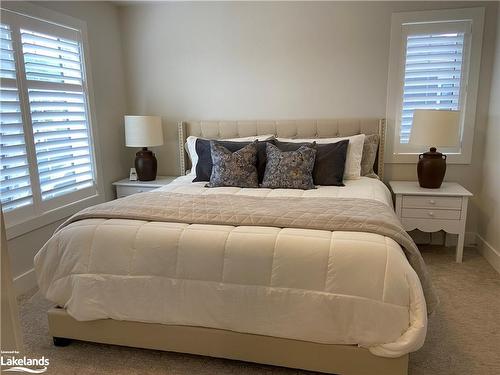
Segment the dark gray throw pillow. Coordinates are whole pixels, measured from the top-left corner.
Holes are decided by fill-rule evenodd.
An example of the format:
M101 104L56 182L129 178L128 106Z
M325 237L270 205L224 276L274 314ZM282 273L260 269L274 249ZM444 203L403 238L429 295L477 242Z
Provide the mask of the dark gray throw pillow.
M198 154L198 162L196 166L196 176L193 182L206 181L210 181L213 166L211 153L210 140L198 138L195 145L197 156ZM259 183L261 183L264 175L266 163L266 142L274 143L274 139L263 141L257 141L257 168L259 180ZM221 145L228 149L229 151L234 152L239 150L253 142L223 141L216 141Z
M304 145L294 151L286 151L282 152L279 148L272 144L266 143L267 161L263 181L261 186L265 188L278 188L301 189L315 189L312 174L316 154L316 150L312 144Z
M375 134L370 135L366 135L364 141L362 157L361 164L361 176L365 176L373 178L379 178L374 171L374 166L377 156L378 149L379 145L379 135Z
M317 152L316 153L314 168L312 173L313 179L315 185L332 186L344 186L343 181L347 151L349 140L343 140L334 143L322 144L316 144L315 148ZM305 145L312 145L309 143L281 142L276 139L275 144L281 151L294 151Z
M206 187L220 187L224 186L239 187L246 187L253 188L258 187L258 177L256 165L257 159L257 141L249 144L234 152L232 152L220 144L216 141L210 141L211 152L213 165L210 180Z

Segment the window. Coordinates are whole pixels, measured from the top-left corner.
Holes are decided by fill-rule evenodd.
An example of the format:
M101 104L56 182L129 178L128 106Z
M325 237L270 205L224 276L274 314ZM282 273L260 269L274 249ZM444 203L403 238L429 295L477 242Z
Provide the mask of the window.
M412 125L413 113L415 109L437 109L460 110L460 96L462 84L462 79L467 75L463 74L464 42L465 32L446 32L426 33L424 29L420 32L415 30L406 34L406 50L405 69L403 85L402 110L400 121L400 144L408 143Z
M415 154L422 152L427 148L409 144L414 109L439 109L456 110L460 112L461 132L461 145L455 148L439 148L448 155L448 161L452 163L470 163L474 124L482 38L483 8L470 8L472 9L402 13L394 14L392 22L387 111L388 135L387 160L394 162L416 162Z
M91 197L98 195L90 122L88 94L81 31L75 28L62 26L2 9L2 20L0 26L0 181L0 197L6 220L9 225L20 223Z
M16 76L16 64L13 47L11 30L9 26L0 24L1 51L0 58L0 114L1 118L0 129L0 159L1 167L0 171L1 187L0 186L2 209L6 212L14 209L33 204L30 176L23 126L23 122Z

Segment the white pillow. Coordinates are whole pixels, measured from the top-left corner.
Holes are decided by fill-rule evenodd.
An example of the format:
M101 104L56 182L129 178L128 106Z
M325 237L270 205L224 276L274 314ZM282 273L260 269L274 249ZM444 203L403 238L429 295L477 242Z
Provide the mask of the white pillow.
M198 162L198 156L196 152L196 140L202 137L190 136L186 138L185 149L191 161L192 166L189 175L196 175L196 166ZM262 135L245 137L224 139L218 139L222 141L247 142L251 142L257 140L262 141L270 139L274 137L274 134L265 134L267 135ZM205 137L201 139L206 139Z
M332 143L348 139L349 141L346 158L344 177L344 179L356 179L360 178L361 170L361 164L365 134L354 135L354 136L334 138L325 138L303 139L277 138L278 141L299 143L304 142L315 142L319 144Z

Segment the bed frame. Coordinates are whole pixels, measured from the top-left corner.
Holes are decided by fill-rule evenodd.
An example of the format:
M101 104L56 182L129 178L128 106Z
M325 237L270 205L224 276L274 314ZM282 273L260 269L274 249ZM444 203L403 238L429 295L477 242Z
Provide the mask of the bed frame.
M50 334L54 336L54 345L59 346L67 346L72 339L101 343L193 354L295 368L344 375L407 375L408 355L393 359L374 356L366 349L351 345L331 345L288 339L200 327L169 325L114 320L110 319L90 321L78 321L73 318L62 308L54 308L48 311L49 328Z
M48 311L49 332L53 337L55 346L67 346L73 339L101 343L194 354L309 370L344 375L366 375L373 374L396 375L406 375L408 371L408 354L397 358L386 358L373 355L366 349L351 345L324 344L202 327L184 326L112 320L77 321L68 314L65 309L57 307ZM249 121L199 121L179 123L179 152L182 175L190 165L184 150L185 139L191 135L217 139L269 134L289 138L320 138L361 134L379 134L380 144L374 170L383 179L383 160L385 136L385 121L381 119L350 119L346 120Z

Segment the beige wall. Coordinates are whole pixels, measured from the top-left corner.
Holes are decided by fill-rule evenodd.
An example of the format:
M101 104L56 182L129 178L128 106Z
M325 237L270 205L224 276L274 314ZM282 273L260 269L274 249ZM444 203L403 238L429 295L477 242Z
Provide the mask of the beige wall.
M89 48L95 105L95 110L99 141L97 145L100 149L105 190L107 200L115 198L111 183L128 175L128 162L124 144L123 117L126 110L126 102L124 78L124 72L122 66L121 44L118 15L118 10L115 5L103 2L36 2L35 4L82 20L87 22ZM12 272L15 278L33 268L33 258L36 253L50 237L57 225L55 223L8 241L12 264Z
M392 12L474 6L487 6L478 106L473 160L471 165L449 165L447 179L461 182L474 193L479 193L482 138L486 122L496 17L496 3L459 2L432 3L418 2L356 3L315 3L172 3L125 6L121 10L121 22L128 91L128 109L131 114L163 115L167 141L165 146L156 148L160 174L178 174L177 137L175 122L184 119L250 119L283 118L385 117L391 16ZM416 167L412 164L387 164L386 179L416 179ZM476 201L472 199L467 230L476 231Z
M479 194L479 208L478 233L487 244L480 244L484 246L488 246L496 251L497 255L497 264L500 265L500 22L497 26L497 35L495 49L494 65L491 83L490 103L488 117L488 123L485 133L485 138L481 187ZM498 12L498 18L500 21L500 6Z

